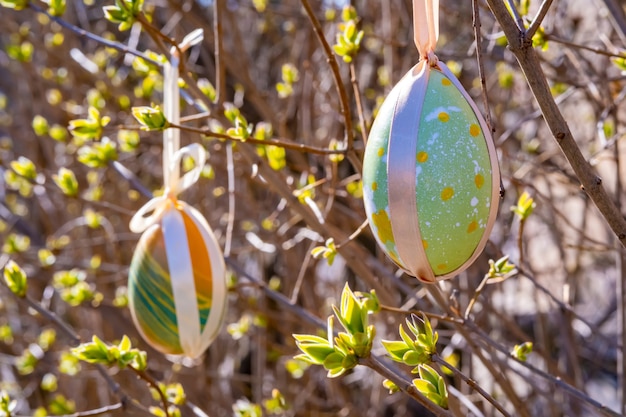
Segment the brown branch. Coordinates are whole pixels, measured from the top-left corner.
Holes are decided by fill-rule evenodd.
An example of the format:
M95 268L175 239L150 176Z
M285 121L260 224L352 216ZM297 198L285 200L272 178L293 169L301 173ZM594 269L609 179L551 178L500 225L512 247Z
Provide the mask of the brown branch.
M121 402L118 403L86 411L78 412L72 414L58 415L55 417L88 417L101 415L120 410L123 410L124 406L125 405ZM14 417L27 417L25 416L15 415Z
M364 144L367 144L368 132L363 110L361 96L357 77L356 72L356 68L353 61L349 65L351 78L350 78L352 86L356 104L357 112L359 119L359 124L361 131L362 137Z
M215 0L213 9L214 25L213 23L214 35L214 41L215 71L216 105L221 110L226 90L225 69L222 57L223 53L222 36L222 20L221 18L224 5L224 0Z
M366 358L360 358L359 363L372 369L385 378L391 381L403 391L417 401L427 409L434 415L438 417L452 417L451 412L440 407L428 399L420 392L416 388L412 383L396 373L386 366L381 360L374 356L370 356Z
M490 130L490 134L494 129L491 118L489 107L487 91L484 68L482 57L481 31L480 10L479 12L478 0L472 0L473 8L473 22L476 50L478 69L478 73L481 84L482 95L485 117L487 125Z
M529 27L525 35L528 39L532 39L532 38L536 32L540 27L548 11L552 4L553 0L543 0L537 13Z
M512 417L503 407L498 401L496 401L493 397L480 387L476 381L468 377L455 367L446 362L443 358L436 354L431 357L432 361L447 369L460 378L470 387L476 391L499 411L503 416L508 417Z
M526 37L517 28L506 8L501 2L494 0L487 0L494 15L503 29L509 44L509 48L515 56L553 136L580 181L582 188L592 200L622 245L626 247L626 221L603 186L601 177L597 175L583 155L571 133L568 125L555 102L544 74L541 68L541 63L536 52L532 47L532 40Z
M574 49L580 49L584 50L601 55L609 57L622 58L626 58L626 54L622 52L612 52L598 48L591 47L571 42L561 38L553 34L550 33L545 35L546 39L550 41L559 43Z
M146 372L133 367L132 365L128 365L128 368L134 372L139 378L143 380L151 387L156 390L158 394L163 405L163 410L165 414L165 417L170 417L169 409L169 403L165 395L162 390L159 386L158 382L153 378Z
M170 124L169 127L177 128L184 131L201 134L207 136L233 141L275 146L297 151L322 155L345 154L347 150L336 150L311 146L287 141L286 139L259 139L251 137L243 139L212 131L208 128L203 127L199 128L188 126L174 124Z

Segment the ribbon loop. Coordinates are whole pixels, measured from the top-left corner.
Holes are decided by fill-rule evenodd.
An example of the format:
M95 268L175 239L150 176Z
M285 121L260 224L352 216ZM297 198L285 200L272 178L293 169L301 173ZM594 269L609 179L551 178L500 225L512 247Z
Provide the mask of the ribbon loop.
M175 152L168 168L169 172L177 169L185 156L188 156L194 159L195 165L192 169L179 178L164 190L163 196L154 197L138 210L132 218L129 225L130 230L135 233L140 233L159 221L165 211L168 200L175 199L177 195L181 193L198 181L202 170L206 161L206 151L200 144L192 144L182 148Z
M195 164L193 168L171 184L169 192L175 196L183 192L198 180L206 161L206 152L203 146L196 143L184 147L175 152L170 163L170 170L179 169L180 164L185 156L191 157L194 161Z
M135 213L131 219L129 226L130 230L135 233L141 233L158 222L162 215L168 199L166 195L155 197L150 200Z
M427 60L431 66L435 66L438 61L434 51L438 39L439 31L439 0L413 0L414 36L414 41L422 59Z

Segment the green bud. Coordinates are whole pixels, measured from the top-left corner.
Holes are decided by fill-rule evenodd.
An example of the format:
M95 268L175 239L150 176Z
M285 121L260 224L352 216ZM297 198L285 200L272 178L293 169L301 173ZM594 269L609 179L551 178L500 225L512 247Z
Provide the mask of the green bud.
M37 175L37 171L34 163L29 159L25 157L21 156L17 160L11 161L10 165L13 170L19 175L24 178L31 181L35 181Z
M78 194L78 182L73 171L70 170L64 167L61 167L58 172L52 176L54 182L61 190L66 196L71 197L76 197Z
M28 7L29 1L30 0L0 0L0 6L16 10L22 10Z
M12 260L8 260L10 261L5 265L3 274L5 282L11 291L16 295L22 298L26 296L27 288L27 275L23 270L17 263Z
M32 127L34 131L37 136L43 136L47 134L49 129L48 121L42 116L40 115L36 115L33 119L32 123Z
M142 130L150 131L155 130L163 130L169 127L169 123L159 106L149 107L150 106L132 107L132 114L141 126Z

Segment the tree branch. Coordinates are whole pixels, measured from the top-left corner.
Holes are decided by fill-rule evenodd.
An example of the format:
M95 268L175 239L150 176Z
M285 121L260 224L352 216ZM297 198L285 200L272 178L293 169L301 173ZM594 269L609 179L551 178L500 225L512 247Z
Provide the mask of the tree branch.
M540 27L553 1L554 0L544 0L541 5L536 15L527 31L525 36L531 40L536 32Z
M614 203L602 184L602 180L594 171L583 155L574 139L567 123L554 100L545 76L541 68L541 63L536 52L532 47L532 40L517 29L506 8L499 0L487 0L494 15L503 29L509 43L509 48L515 56L553 136L581 183L581 187L592 200L622 245L626 247L626 220Z

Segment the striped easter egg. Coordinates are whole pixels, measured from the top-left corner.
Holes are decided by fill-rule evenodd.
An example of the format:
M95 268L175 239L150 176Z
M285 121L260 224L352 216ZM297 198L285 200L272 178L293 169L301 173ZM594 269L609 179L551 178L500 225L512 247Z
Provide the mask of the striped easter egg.
M495 148L489 131L479 111L460 83L442 62L433 67L423 60L407 73L392 90L382 105L371 129L365 153L363 173L364 204L371 229L380 247L401 269L425 282L430 282L455 276L469 266L483 250L496 217L498 206L500 176Z
M156 222L144 231L138 243L130 265L128 287L129 305L135 325L144 339L157 350L166 354L185 355L193 358L201 355L217 335L223 320L226 304L226 290L224 261L217 242L206 221L200 213L183 202L175 200L166 202Z

